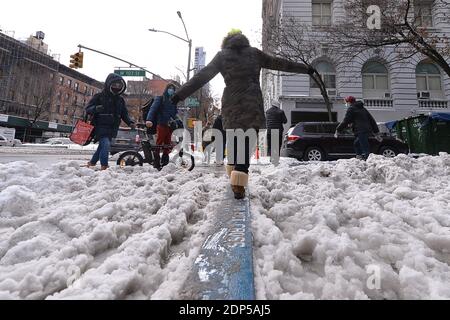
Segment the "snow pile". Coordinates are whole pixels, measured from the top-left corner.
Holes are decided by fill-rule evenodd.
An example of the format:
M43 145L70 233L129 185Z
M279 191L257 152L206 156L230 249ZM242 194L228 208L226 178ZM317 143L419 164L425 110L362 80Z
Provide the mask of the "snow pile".
M373 155L365 162L354 159L303 165L294 161L283 162L279 167L254 167L252 171L251 184L257 299L450 299L450 155L442 154L437 157L425 157L416 159L403 155L390 159Z
M210 225L210 214L221 200L226 182L224 177L217 177L212 173L195 171L190 173L179 171L171 164L159 173L149 166L133 168L113 168L102 172L80 167L76 161L58 164L45 170L31 163L19 162L0 164L0 299L175 299L196 257Z

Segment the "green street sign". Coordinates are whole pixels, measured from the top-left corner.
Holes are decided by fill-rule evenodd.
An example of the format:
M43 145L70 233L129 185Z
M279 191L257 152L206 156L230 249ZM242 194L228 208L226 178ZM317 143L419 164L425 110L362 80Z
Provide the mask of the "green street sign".
M189 97L186 99L185 106L188 107L199 107L200 105L200 103L196 97Z
M146 73L144 70L115 70L114 73L123 77L145 77Z

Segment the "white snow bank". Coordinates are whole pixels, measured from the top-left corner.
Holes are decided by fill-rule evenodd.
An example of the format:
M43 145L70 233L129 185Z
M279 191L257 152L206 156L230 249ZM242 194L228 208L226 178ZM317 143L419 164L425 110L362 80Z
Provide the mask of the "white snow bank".
M60 163L46 170L26 162L14 162L0 165L0 299L175 299L206 235L205 231L209 226L209 215L221 200L226 181L224 177L215 178L213 173L177 171L171 164L159 173L149 166L133 168L112 168L107 171L93 171L87 168L80 168L77 162Z
M278 167L253 167L251 181L257 299L450 299L450 155L442 154L437 157L426 157L415 159L402 155L392 159L372 155L366 163L355 159L338 161L333 163L301 164L295 161L285 161Z

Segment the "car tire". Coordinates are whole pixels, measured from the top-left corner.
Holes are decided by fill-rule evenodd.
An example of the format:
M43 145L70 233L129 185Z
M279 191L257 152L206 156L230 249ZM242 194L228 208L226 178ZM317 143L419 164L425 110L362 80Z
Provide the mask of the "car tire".
M307 149L304 156L304 160L307 161L324 161L325 159L325 154L320 147L311 147Z
M397 149L393 147L389 146L384 146L380 148L379 154L389 158L392 158L398 155L399 153Z

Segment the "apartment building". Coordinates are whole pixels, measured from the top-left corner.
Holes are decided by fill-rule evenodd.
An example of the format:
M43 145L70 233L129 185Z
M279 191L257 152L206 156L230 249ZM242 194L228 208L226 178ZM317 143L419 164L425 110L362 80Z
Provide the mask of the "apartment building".
M334 119L341 122L346 112L343 100L345 96L351 95L363 101L378 122L383 122L422 113L435 112L450 112L450 79L440 67L419 54L414 55L406 61L390 61L393 48L383 48L360 54L350 63L341 64L335 56L328 53L325 45L312 63L321 74L333 103L332 111ZM285 75L264 69L262 81L266 109L271 99L279 99L289 121L285 129L302 121L328 121L328 116L324 101L319 90L308 75ZM263 31L271 23L279 23L284 16L294 17L303 24L310 26L314 32L320 33L322 27L331 25L349 17L344 8L344 0L263 0ZM415 7L413 11L421 14L416 17L420 24L431 32L439 32L450 34L450 26L437 18L443 14L450 15L450 8L437 7L434 1L423 0L414 2ZM267 51L270 44L263 33L263 49ZM321 45L319 35L317 46Z

